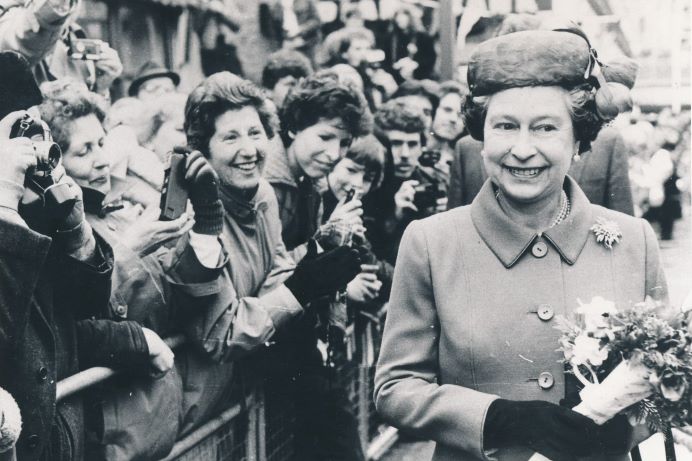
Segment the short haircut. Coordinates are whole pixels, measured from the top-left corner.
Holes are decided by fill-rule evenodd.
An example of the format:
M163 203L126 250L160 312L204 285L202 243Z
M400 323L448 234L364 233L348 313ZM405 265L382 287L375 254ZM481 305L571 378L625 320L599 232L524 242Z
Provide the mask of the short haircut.
M458 94L463 100L469 92L468 88L463 84L454 80L448 80L441 83L439 87L439 99L441 99L445 96L449 94Z
M424 113L418 108L404 101L395 99L389 101L381 106L375 114L375 127L379 138L383 140L382 135L386 136L386 131L401 131L407 133L418 133L424 136L426 127Z
M312 66L308 58L303 54L295 50L283 49L270 54L262 72L262 86L270 90L274 88L278 81L287 76L291 76L297 79L306 77L312 73Z
M366 173L373 173L373 188L377 188L382 180L385 166L385 147L372 135L366 135L366 136L355 139L346 154L345 158L349 159L356 163L365 167Z
M49 125L54 140L65 153L70 147L70 128L71 122L93 114L102 124L105 118L107 104L104 98L99 95L88 90L84 83L69 79L62 79L42 84L41 88L44 98L43 102L39 107L42 119Z
M281 134L284 145L289 146L292 141L288 133L297 133L324 120L340 119L343 123L346 131L354 138L366 135L372 131L372 118L365 97L350 85L339 82L337 76L329 72L322 72L305 79L290 91L280 110Z
M358 39L367 40L371 46L375 46L375 41L374 34L368 29L360 27L347 27L333 32L326 37L322 45L321 52L321 59L322 65L328 67L337 64L345 62L342 56L343 53L347 52L353 41Z
M427 99L431 102L433 113L435 112L439 104L440 94L440 85L435 81L428 79L424 79L422 80L406 80L399 86L392 96L392 98L397 98L407 96L421 96Z
M190 93L185 106L185 117L184 128L189 146L202 152L205 156L209 155L208 151L209 141L215 132L215 122L218 117L228 111L251 107L255 108L266 133L269 138L274 136L276 125L276 117L274 111L267 101L262 89L250 81L226 71L211 75L201 83Z

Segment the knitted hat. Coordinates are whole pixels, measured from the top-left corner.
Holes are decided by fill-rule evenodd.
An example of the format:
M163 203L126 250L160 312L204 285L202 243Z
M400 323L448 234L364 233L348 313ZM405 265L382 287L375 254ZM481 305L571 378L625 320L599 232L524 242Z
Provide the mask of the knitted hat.
M26 59L18 53L11 51L2 51L0 54L0 120L12 112L19 110L25 110L33 106L41 104L42 100L42 96L38 86L32 73L31 67Z
M161 77L167 77L171 79L176 87L180 82L180 75L153 61L148 61L138 70L137 74L129 87L128 92L128 96L137 96L140 86L148 80Z
M599 115L606 120L613 118L624 104L624 100L629 98L629 91L634 85L638 68L635 62L623 56L606 63L601 63L585 35L577 29L563 29L559 30L531 30L512 33L487 40L479 45L470 58L468 70L468 83L472 96L480 96L489 95L509 88L533 86L559 86L570 88L589 82L598 89L596 96L596 104Z

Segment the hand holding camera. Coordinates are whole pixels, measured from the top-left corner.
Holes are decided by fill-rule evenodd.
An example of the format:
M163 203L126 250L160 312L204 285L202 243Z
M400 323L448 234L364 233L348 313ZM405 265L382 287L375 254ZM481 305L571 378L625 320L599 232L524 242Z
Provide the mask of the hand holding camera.
M223 228L223 218L224 214L223 207L219 197L219 180L218 175L200 151L193 151L187 156L185 180L188 186L189 196L195 215L195 224L192 229L195 233L211 235L219 235Z
M5 165L0 170L0 206L17 211L21 199L24 194L24 184L26 173L37 165L37 155L31 140L27 138L10 138L13 126L27 115L26 111L17 111L9 114L0 121L0 154Z
M363 264L361 267L362 272L355 277L347 286L347 295L349 300L362 303L376 299L382 286L382 282L378 278L376 272L378 265L367 265Z
M159 210L155 207L148 207L126 231L123 240L132 251L140 255L145 255L149 253L165 242L179 238L191 229L193 223L185 213L173 220L167 221L163 221L159 220Z
M417 212L418 210L414 202L416 193L416 189L419 185L419 181L415 180L409 180L403 182L394 197L395 207L395 216L398 221L403 220L406 213L409 212Z

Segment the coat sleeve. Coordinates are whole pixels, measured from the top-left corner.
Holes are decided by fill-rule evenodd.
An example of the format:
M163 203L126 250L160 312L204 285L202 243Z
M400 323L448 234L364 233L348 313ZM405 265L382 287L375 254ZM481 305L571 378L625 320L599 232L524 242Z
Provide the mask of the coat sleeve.
M29 315L33 295L49 251L51 239L31 230L25 225L7 220L0 214L0 285L0 369L17 343L23 340L23 335L29 320Z
M483 449L483 426L487 409L496 396L455 385L438 383L438 348L441 329L435 306L429 258L425 235L420 221L415 221L407 229L403 238L395 271L388 313L375 378L375 402L378 412L391 424L414 434L470 453L479 459L486 459Z
M76 322L76 327L80 370L96 366L103 366L113 368L123 368L132 370L145 371L149 358L149 349L142 328L136 321L124 321L120 322L102 319L94 320L89 319Z
M34 66L41 61L53 48L55 44L60 38L63 25L65 24L77 3L69 0L39 0L35 2L28 2L9 8L0 17L0 49L16 51L21 54Z
M238 294L227 270L221 270L217 277L199 263L177 264L166 269L173 284L174 301L182 306L177 311L184 312L183 317L187 319L185 329L188 338L196 348L204 352L215 361L231 361L243 356L268 341L279 328L291 318L302 314L303 308L282 282L289 275L294 266L291 259L284 252L282 243L275 251L281 254L274 257L274 263L256 296L243 297ZM183 253L180 259L197 260L194 251L183 243ZM185 277L182 268L196 266L200 277ZM230 265L236 264L242 268L243 261L229 261ZM276 232L280 232L279 225Z

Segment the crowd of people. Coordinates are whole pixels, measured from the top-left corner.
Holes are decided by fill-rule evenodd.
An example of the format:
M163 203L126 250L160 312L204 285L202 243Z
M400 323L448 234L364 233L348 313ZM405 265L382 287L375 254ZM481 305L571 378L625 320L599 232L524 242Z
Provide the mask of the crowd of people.
M467 204L497 214L504 195L489 189L500 173L488 169L487 101L480 90L483 76L475 73L471 88L456 80L438 82L434 38L421 27L421 12L414 6L403 6L384 30L370 29L354 10L345 11L345 26L325 36L311 25L297 47L292 39L268 58L259 84L226 71L209 75L188 94L178 92L179 74L154 62L147 63L131 83L126 97L111 102L108 88L123 70L118 53L105 45L96 60L71 60L71 41L84 39L73 18L78 2L49 1L18 3L0 13L0 288L0 385L17 403L22 417L21 432L11 430L12 417L0 418L0 437L20 434L16 443L0 443L0 460L155 460L167 456L176 441L198 428L255 385L295 403L294 458L301 461L364 460L355 414L333 368L346 357L345 330L357 319L368 319L396 296L398 325L388 320L376 400L386 420L442 442L448 460L460 452L479 453L483 433L496 449L518 443L524 432L501 426L507 412L534 409L493 405L496 430L479 428L481 403L464 394L441 394L408 384L434 382L438 356L430 344L439 340L439 359L452 369L469 367L468 348L440 343L439 323L406 297L440 296L438 315L454 323L451 305L466 296L451 264L431 276L426 261L427 236L442 255L460 232L475 235L474 224L426 220L436 228L409 224ZM674 220L681 216L681 194L690 170L681 153L689 151L689 117L662 112L655 121L635 112L626 97L618 104L619 122L603 129L584 113L574 127L580 147L562 164L573 217L592 204L659 222L661 239L672 238ZM95 365L120 369L118 377L56 403L56 382ZM495 258L486 250L478 278L468 283L480 313L485 295L499 303L508 280L504 273L487 272ZM163 196L180 193L186 202L175 216L162 218ZM498 240L496 253L508 269L519 257ZM589 107L587 88L571 94L576 112ZM472 387L473 378L442 373L441 380ZM647 230L639 250L657 256ZM165 339L183 334L185 345L173 351ZM659 283L657 268L646 268L646 285ZM445 421L456 409L470 414L469 420ZM511 129L512 112L492 130ZM500 433L506 429L520 434L508 441ZM627 81L619 82L632 88L637 66ZM565 242L565 258L577 258ZM486 215L481 226L497 226ZM536 93L548 102L557 95ZM470 335L471 322L458 332ZM616 216L628 230L634 224Z

